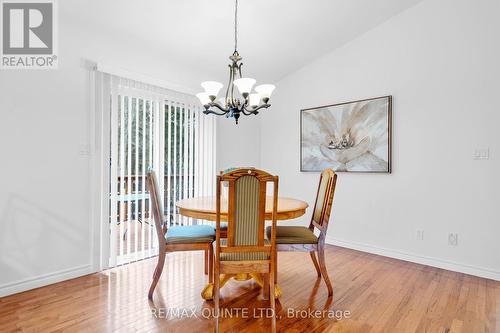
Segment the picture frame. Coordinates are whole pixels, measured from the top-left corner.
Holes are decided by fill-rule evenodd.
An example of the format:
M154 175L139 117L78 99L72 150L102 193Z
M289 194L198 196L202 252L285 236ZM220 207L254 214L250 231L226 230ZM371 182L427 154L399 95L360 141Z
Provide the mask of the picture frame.
M336 172L383 173L392 173L392 109L393 99L391 95L383 96L304 109L300 109L300 172L320 172L327 168L331 168Z

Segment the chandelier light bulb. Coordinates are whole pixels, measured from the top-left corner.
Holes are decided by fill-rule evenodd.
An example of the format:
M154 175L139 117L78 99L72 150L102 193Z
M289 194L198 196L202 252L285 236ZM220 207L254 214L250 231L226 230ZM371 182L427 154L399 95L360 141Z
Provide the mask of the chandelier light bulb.
M212 101L216 98L220 90L223 86L223 84L215 81L206 81L202 83L201 84L201 85Z
M241 78L233 81L234 84L238 89L241 95L245 98L246 98L251 91L256 82L256 80L251 78Z

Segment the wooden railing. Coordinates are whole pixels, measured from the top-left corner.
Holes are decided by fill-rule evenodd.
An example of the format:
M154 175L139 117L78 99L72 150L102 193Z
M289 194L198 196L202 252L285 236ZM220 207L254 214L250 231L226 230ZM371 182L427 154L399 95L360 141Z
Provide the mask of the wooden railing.
M131 212L130 220L141 220L144 218L149 218L149 208L148 204L149 200L149 192L145 186L146 182L146 178L141 175L122 176L118 176L116 193L118 194L117 207L117 223L121 220L126 221L129 219L128 210L130 206ZM168 176L164 176L165 189L164 194L164 207L165 215L167 212L167 207L171 206L169 210L174 215L177 211L174 198L177 200L181 199L184 193L180 186L177 186L177 194L173 193L176 189L172 186L168 188ZM185 175L172 175L170 178L170 184L174 184L174 177L176 184L184 184ZM137 208L137 216L135 216L136 208L135 210L136 205L140 205ZM193 189L188 189L188 193L192 193ZM144 200L144 210L142 206Z

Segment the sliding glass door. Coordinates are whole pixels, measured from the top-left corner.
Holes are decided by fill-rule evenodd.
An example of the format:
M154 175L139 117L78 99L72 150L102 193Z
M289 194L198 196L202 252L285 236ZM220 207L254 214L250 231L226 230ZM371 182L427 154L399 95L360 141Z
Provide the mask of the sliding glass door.
M201 109L193 97L111 76L110 102L111 110L110 166L109 203L110 207L109 230L109 266L111 267L146 258L157 254L157 238L151 211L151 204L146 183L146 173L150 168L156 172L163 199L164 218L172 225L195 224L204 222L180 217L174 204L179 200L195 196L213 195L215 179L215 119L202 114Z

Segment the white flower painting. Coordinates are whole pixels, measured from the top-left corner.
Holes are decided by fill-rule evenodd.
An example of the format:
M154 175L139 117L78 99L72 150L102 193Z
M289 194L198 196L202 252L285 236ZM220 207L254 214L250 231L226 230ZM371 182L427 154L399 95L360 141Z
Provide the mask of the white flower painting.
M392 96L371 99L302 110L301 115L301 171L321 171L328 167L337 172L391 172L391 126Z

